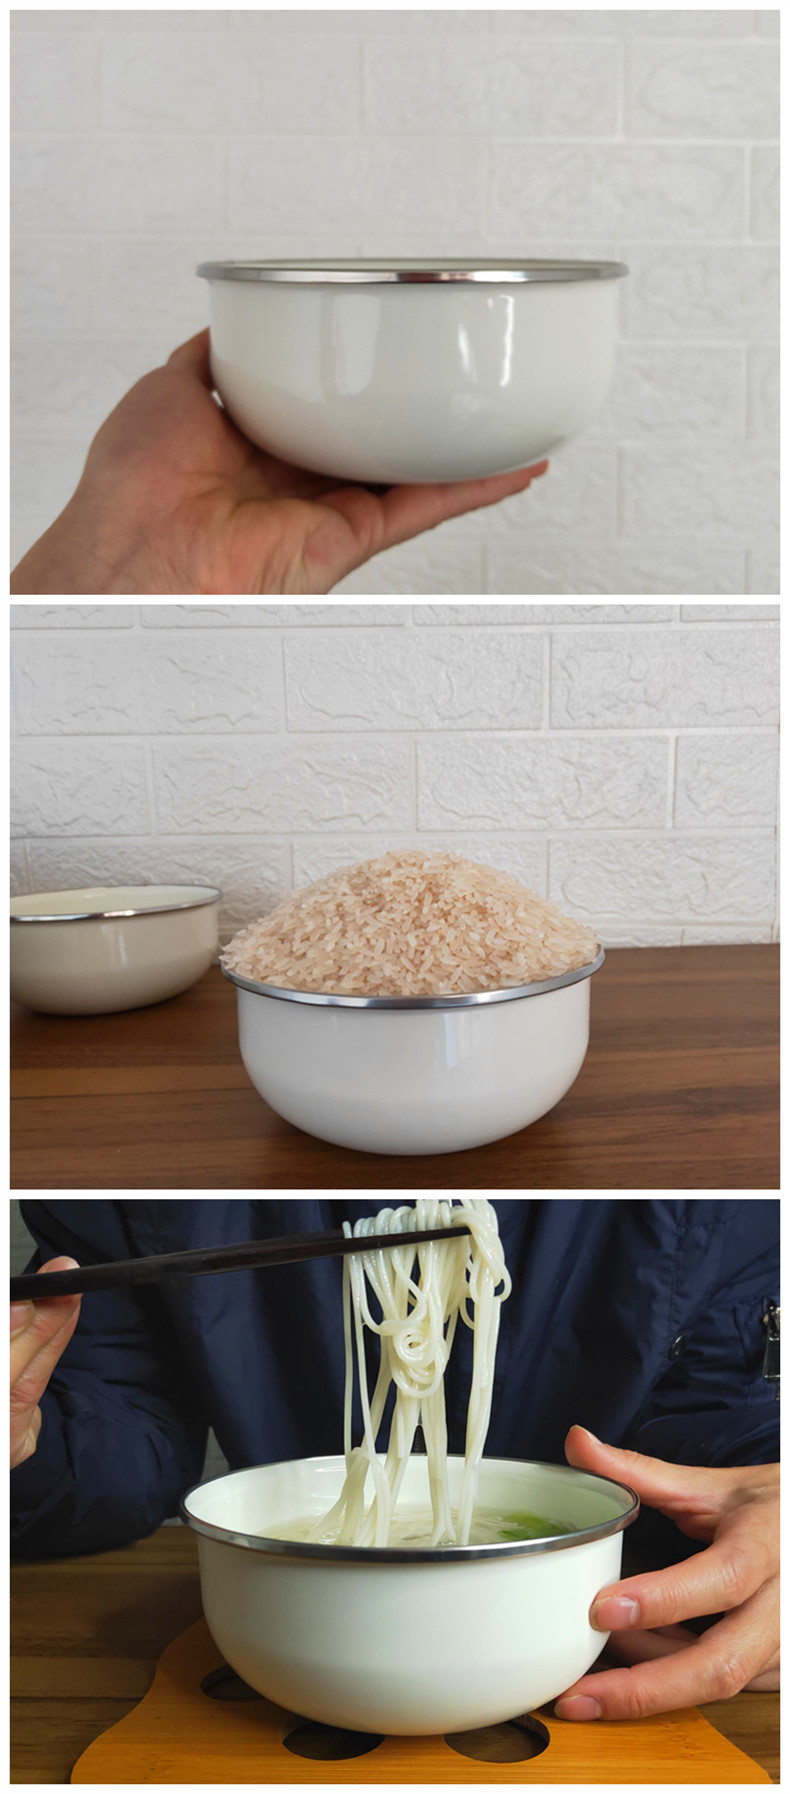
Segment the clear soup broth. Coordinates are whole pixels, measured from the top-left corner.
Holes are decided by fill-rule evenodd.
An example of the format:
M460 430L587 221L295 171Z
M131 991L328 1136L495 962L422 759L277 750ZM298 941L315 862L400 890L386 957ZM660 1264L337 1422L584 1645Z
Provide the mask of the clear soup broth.
M500 1512L494 1509L479 1508L475 1511L468 1544L475 1546L543 1539L566 1535L575 1529L570 1525L548 1520L529 1511ZM391 1523L389 1546L413 1549L430 1548L433 1534L433 1518L428 1507L405 1507ZM267 1528L262 1536L298 1542L331 1543L335 1540L331 1531L320 1532L320 1516L308 1515Z

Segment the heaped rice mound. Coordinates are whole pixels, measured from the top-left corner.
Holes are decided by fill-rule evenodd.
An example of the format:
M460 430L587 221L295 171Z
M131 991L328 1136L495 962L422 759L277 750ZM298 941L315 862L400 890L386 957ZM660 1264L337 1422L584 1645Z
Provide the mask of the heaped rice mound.
M223 964L245 977L280 987L316 993L415 996L471 993L537 982L586 965L596 957L600 945L592 931L571 919L506 873L447 852L400 850L341 869L284 899L271 914L240 931L223 951Z

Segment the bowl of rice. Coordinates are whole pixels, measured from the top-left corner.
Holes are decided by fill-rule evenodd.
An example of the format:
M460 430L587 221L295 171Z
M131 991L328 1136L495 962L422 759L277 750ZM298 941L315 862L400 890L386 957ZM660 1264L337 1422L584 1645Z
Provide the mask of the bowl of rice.
M559 1102L577 1077L589 1043L589 979L604 961L596 935L506 873L450 853L403 849L339 870L284 899L269 915L241 930L221 953L222 972L237 988L240 1049L246 1070L259 1094L282 1117L312 1135L345 1147L390 1155L432 1154L464 1150L505 1137L534 1122Z

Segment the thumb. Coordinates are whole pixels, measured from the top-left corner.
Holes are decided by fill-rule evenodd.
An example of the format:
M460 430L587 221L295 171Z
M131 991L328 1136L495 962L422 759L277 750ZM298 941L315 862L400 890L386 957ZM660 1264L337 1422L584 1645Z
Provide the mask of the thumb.
M213 385L210 363L210 334L207 327L177 347L169 356L167 366L193 375L212 391Z
M713 1508L717 1473L702 1467L671 1464L636 1452L611 1446L599 1440L587 1429L574 1424L565 1439L565 1453L569 1464L624 1483L631 1487L646 1504L672 1516L699 1511L701 1501L707 1508Z

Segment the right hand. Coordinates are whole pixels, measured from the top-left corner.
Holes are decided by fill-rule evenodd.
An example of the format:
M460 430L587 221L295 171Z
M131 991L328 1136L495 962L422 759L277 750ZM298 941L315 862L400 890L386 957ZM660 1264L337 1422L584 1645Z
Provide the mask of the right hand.
M38 1304L30 1301L11 1304L10 1366L11 1370L11 1467L21 1464L35 1452L41 1424L41 1413L38 1404L56 1364L72 1336L78 1320L81 1296L64 1296ZM68 1257L57 1257L41 1267L39 1274L77 1268L76 1261Z

